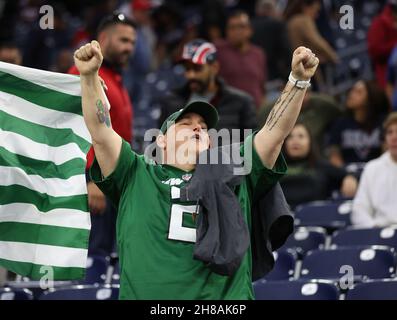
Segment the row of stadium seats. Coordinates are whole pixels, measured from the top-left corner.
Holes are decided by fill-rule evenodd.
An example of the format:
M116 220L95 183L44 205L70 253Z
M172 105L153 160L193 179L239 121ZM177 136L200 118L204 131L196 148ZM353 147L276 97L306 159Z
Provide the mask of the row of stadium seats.
M304 256L303 261L299 260L295 252L291 250L280 250L274 253L276 260L274 268L264 279L269 281L280 280L305 279L324 279L337 280L346 275L348 270L355 281L362 281L366 279L378 279L391 278L395 276L396 264L396 254L393 248L385 246L368 246L364 247L343 247L325 250L319 249L310 251Z
M334 249L339 247L354 246L363 246L378 245L391 247L397 250L397 226L392 227L378 228L360 229L349 227L345 229L338 230L329 235L327 234L326 229L319 227L298 227L295 231L287 240L282 249L291 249L295 251L301 259L309 251L317 249Z
M397 279L383 279L381 280L371 280L355 284L345 293L341 292L336 284L332 281L320 280L305 280L283 281L259 281L254 283L255 300L397 300Z

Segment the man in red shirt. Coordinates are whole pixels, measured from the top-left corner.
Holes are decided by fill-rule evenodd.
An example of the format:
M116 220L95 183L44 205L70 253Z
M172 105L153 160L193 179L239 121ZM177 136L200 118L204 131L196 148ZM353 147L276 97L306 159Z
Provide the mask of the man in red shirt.
M388 0L388 3L380 14L374 18L368 32L368 51L374 66L375 70L376 79L379 85L384 89L386 85L386 73L388 60L393 48L397 43L397 0Z
M103 80L107 88L106 93L110 106L110 114L112 121L112 127L123 139L131 143L132 139L132 122L133 112L132 105L127 91L122 82L122 78L121 74L122 68L126 66L134 49L136 38L136 24L121 13L115 13L102 20L98 28L97 35L97 39L102 49L104 60L98 73ZM93 182L88 182L87 185L89 205L92 216L92 224L90 244L91 253L103 253L107 254L113 249L114 232L116 213L113 208L107 208L105 196ZM93 148L91 148L87 156L87 169L91 166L94 156ZM80 74L74 65L69 71L70 74Z

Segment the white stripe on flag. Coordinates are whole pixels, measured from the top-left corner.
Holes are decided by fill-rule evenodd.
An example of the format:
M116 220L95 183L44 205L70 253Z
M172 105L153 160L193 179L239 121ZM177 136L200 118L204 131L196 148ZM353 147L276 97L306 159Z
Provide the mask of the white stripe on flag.
M36 224L83 229L89 230L91 225L90 220L90 214L81 210L67 209L54 209L47 212L42 212L37 209L35 205L26 203L10 203L12 204L0 205L0 222L15 222Z
M74 75L58 73L26 67L16 65L2 62L0 62L0 71L8 73L17 77L28 81L33 82L38 85L54 90L71 95L80 96L81 94L80 78L78 76Z
M77 135L91 143L91 138L83 117L76 114L49 109L30 102L19 97L5 92L0 92L0 109L8 114L27 121L52 128L59 129L69 128Z
M86 156L75 143L71 143L57 147L48 146L48 145L36 142L21 135L13 132L5 131L0 128L0 147L3 147L9 151L20 155L39 160L53 162L57 165L60 165L72 159L79 158L86 160Z
M0 241L0 258L13 261L31 263L48 266L67 267L71 267L86 268L87 249L71 248L56 246L37 244L26 243L22 242Z
M71 177L67 179L53 178L44 178L38 175L28 174L20 168L14 167L0 166L0 184L4 186L17 185L23 186L40 193L44 193L54 197L71 196L87 194L86 181L85 174L77 175Z

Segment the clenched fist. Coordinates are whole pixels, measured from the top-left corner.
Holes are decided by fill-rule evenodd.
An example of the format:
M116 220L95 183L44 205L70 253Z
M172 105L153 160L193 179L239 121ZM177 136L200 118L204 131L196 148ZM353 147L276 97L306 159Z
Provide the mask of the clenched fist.
M314 75L317 68L319 64L319 60L311 50L305 47L301 46L296 49L293 54L291 67L292 69L292 75L298 80L308 80Z
M74 60L75 64L81 75L91 75L97 73L102 63L103 59L100 46L97 41L94 40L89 43L81 47L75 51L74 56Z

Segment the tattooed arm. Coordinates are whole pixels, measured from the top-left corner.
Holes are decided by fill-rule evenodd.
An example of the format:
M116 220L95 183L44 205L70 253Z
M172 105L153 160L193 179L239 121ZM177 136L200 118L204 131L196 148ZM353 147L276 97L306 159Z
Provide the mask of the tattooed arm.
M102 172L105 177L112 173L116 166L121 148L121 137L112 129L108 106L102 88L100 79L98 75L98 71L101 65L103 59L98 41L93 41L81 47L74 54L74 59L76 66L80 73L82 96L82 106L84 119L91 136L95 154Z
M256 135L254 139L254 146L264 165L269 168L273 168L282 147L284 140L289 134L295 124L301 108L306 89L297 88L293 83L288 82L284 90L271 111L264 126ZM317 68L319 61L311 51L311 50L304 47L299 47L294 52L292 60L292 74L296 80L309 80L314 74Z

